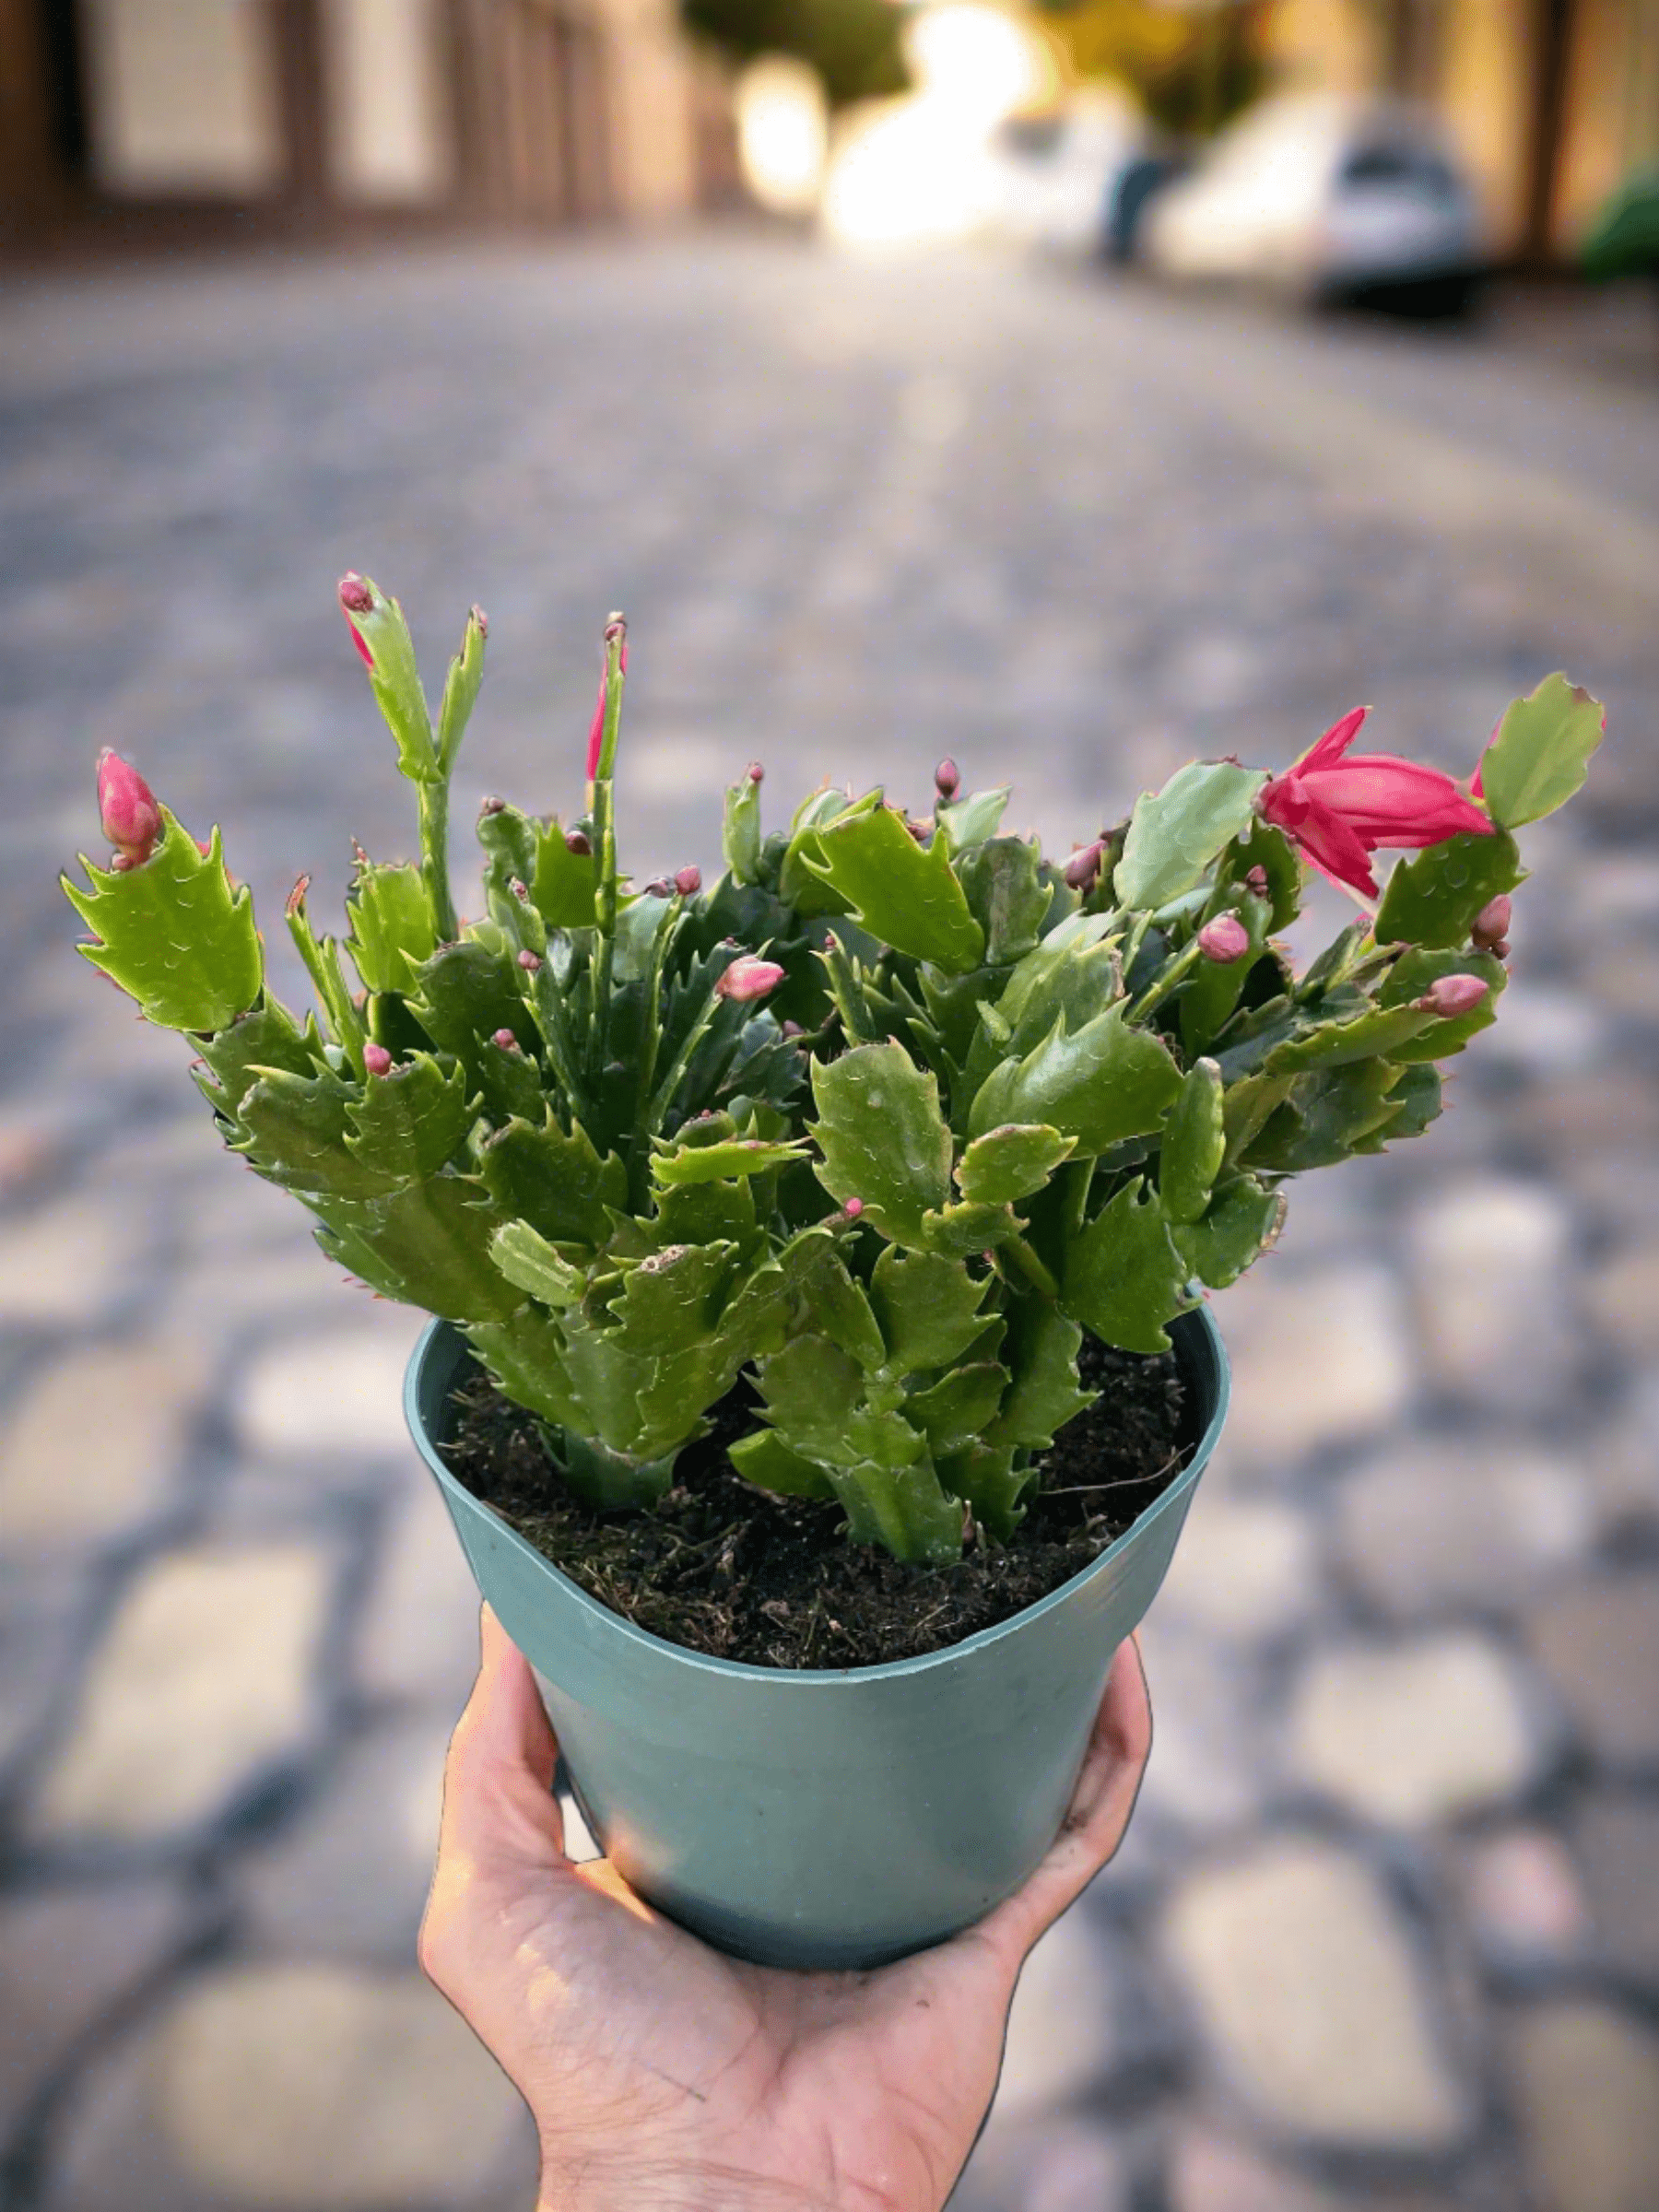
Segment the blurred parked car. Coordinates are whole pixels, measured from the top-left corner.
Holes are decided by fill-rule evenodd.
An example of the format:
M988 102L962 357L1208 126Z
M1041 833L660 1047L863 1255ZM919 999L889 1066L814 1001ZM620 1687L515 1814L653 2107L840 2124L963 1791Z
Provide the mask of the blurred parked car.
M1172 183L1148 208L1145 228L1146 259L1161 273L1179 278L1225 278L1262 284L1305 301L1380 298L1429 312L1456 312L1467 306L1482 272L1480 226L1474 193L1430 115L1409 106L1322 94L1276 98L1251 110L1218 139L1189 177Z
M987 230L1010 242L1064 253L1088 255L1112 250L1116 215L1125 180L1148 165L1147 126L1129 100L1104 88L1087 88L1062 106L1041 113L1009 116L998 124L986 149L992 182L987 197Z

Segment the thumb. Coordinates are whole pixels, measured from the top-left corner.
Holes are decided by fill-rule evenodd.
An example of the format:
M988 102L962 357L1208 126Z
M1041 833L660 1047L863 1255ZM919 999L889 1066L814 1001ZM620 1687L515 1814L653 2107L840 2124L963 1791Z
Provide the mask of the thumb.
M460 1857L477 1868L510 1859L543 1864L563 1861L562 1820L552 1785L559 1747L531 1668L487 1604L481 1613L481 1665L476 1686L453 1734L444 1771L439 1864Z

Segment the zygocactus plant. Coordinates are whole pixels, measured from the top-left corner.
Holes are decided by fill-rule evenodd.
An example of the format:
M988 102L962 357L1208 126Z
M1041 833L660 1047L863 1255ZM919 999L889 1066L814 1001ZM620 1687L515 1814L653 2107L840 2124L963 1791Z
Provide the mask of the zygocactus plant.
M268 993L248 893L227 877L218 833L199 847L124 762L100 763L100 809L116 856L67 893L97 939L81 948L158 1022L194 1035L202 1088L231 1147L316 1214L323 1246L372 1288L454 1321L506 1394L542 1419L556 1465L598 1508L653 1503L712 1407L749 1371L760 1416L730 1457L760 1488L840 1501L852 1537L927 1563L957 1557L969 1529L1011 1537L1044 1448L1092 1399L1078 1376L1084 1337L1150 1353L1205 1288L1230 1284L1277 1236L1287 1177L1422 1132L1441 1106L1437 1066L1493 1018L1520 865L1513 832L1575 792L1603 728L1600 708L1558 676L1507 712L1467 792L1438 770L1348 751L1363 716L1348 715L1281 777L1224 760L1192 764L1062 865L1000 828L1007 790L964 795L947 760L928 818L825 788L800 806L787 833L762 835L758 764L727 794L724 876L706 892L695 866L634 891L618 872L613 789L627 648L620 617L608 623L583 812L566 828L488 798L478 817L487 914L458 924L446 869L449 779L481 677L487 625L475 608L433 723L397 603L352 575L340 599L419 805L419 864L358 863L345 948L312 931L301 879L288 913L322 1017L294 1018ZM1302 975L1275 938L1299 909L1303 857L1369 901L1380 847L1418 850Z

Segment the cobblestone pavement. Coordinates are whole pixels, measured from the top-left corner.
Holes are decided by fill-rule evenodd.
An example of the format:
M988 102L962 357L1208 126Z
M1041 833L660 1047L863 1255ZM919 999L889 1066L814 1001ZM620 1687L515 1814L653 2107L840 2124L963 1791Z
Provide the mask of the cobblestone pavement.
M713 856L719 784L757 754L781 805L826 769L920 793L947 747L983 781L1018 773L1022 813L1064 847L1194 749L1282 763L1357 698L1380 700L1379 741L1465 769L1504 700L1560 664L1607 697L1613 731L1588 801L1531 838L1510 996L1428 1141L1301 1186L1280 1253L1220 1304L1239 1377L1233 1422L1145 1637L1159 1737L1129 1844L1027 1971L995 2112L957 2202L971 2212L1652 2212L1659 2187L1659 408L1653 387L1492 335L1281 323L1251 309L967 263L870 271L741 236L634 249L491 250L102 273L16 287L0 323L0 831L6 964L0 1212L0 2121L18 2212L218 2212L248 2206L526 2212L533 2146L514 2096L413 1969L444 1740L471 1677L475 1597L401 1431L397 1382L417 1321L344 1288L311 1247L299 1211L218 1155L172 1039L144 1031L76 959L53 869L93 833L89 763L101 742L129 747L193 825L217 818L267 919L302 865L322 912L343 887L350 830L388 856L408 839L400 790L330 596L348 563L401 591L434 670L475 594L490 609L492 671L461 785L571 803L605 610L626 605L637 641L625 777L630 855L643 867Z

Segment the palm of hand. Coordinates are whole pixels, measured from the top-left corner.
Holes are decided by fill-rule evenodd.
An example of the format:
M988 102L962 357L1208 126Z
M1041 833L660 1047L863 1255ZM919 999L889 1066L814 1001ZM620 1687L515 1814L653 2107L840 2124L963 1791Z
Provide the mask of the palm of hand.
M1030 1882L975 1928L940 1947L870 1974L806 1974L758 1968L725 1958L644 1905L606 1860L577 1865L564 1856L560 1812L549 1788L557 1750L529 1669L487 1611L481 1678L452 1747L437 1877L422 1936L422 1962L525 2095L541 2132L544 2212L661 2206L677 2212L936 2212L954 2184L994 2093L1009 2001L1024 1954L1114 1849L1130 1813L1151 1735L1143 1678L1131 1646L1119 1654L1065 1829Z

